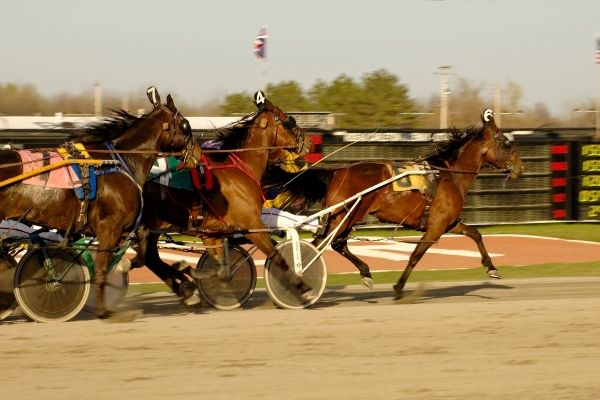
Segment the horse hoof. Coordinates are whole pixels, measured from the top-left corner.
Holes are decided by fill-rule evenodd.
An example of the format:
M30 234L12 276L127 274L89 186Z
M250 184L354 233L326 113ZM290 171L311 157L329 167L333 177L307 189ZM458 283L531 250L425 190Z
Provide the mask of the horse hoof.
M370 277L361 277L361 282L364 287L372 291L374 283L372 278Z
M124 323L131 322L141 317L144 311L140 310L126 310L128 311L113 312L107 320L107 321L115 323Z
M403 286L399 285L400 284L395 284L393 287L394 291L396 295L396 297L402 298L402 296Z
M201 303L201 299L197 293L193 293L192 295L184 299L184 304L187 306L194 306Z
M491 269L487 271L488 276L493 279L501 279L501 277L496 269Z
M191 267L191 264L185 261L186 260L181 260L172 264L172 268L180 272L182 272L186 270Z
M113 313L112 311L106 311L108 310L101 311L103 310L99 311L97 310L95 313L96 317L100 319L108 319L112 317Z
M312 299L311 293L309 292L305 292L300 296L302 301L302 302L307 303L311 301Z
M176 293L179 296L185 299L190 297L195 293L197 289L196 287L197 287L195 283L191 281L186 281L181 283Z

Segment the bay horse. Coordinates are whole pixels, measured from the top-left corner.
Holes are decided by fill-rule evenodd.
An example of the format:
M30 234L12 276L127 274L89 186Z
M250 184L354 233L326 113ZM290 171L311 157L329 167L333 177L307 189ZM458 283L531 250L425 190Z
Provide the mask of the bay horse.
M296 154L304 154L309 150L305 147L304 132L296 125L295 120L270 102L258 91L254 98L258 111L242 119L232 126L219 132L218 139L221 143L220 151L205 150L203 154L205 158L203 167L211 176L212 186L192 191L165 186L154 180L149 180L144 187L145 206L142 219L143 223L138 231L139 245L138 254L131 268L145 265L167 284L173 292L187 300L193 296L196 286L188 274L162 261L158 251L159 229L177 227L181 232L200 237L216 266L223 268L226 261L223 250L223 236L240 231L267 256L275 251L270 235L267 231L248 233L249 230L265 230L260 217L264 198L260 182L267 164L284 162L286 150ZM287 266L282 257L275 261L287 271ZM199 279L204 277L194 275L196 271L190 270L192 277ZM295 281L299 288L303 287L301 281ZM193 221L201 221L196 227Z
M154 107L149 113L140 117L133 116L124 111L117 112L112 116L84 129L79 139L93 159L115 159L121 163L112 171L98 171L96 186L96 198L89 201L86 223L79 227L80 201L73 190L30 185L19 182L0 188L0 220L12 218L49 229L55 229L68 235L75 232L97 238L98 246L95 262L95 275L96 317L107 318L112 314L105 306L104 292L109 261L124 232L133 228L142 208L142 187L159 152L179 152L189 144L192 136L190 124L178 111L171 96L167 96L167 104L161 104L159 94L153 86L146 92ZM16 150L0 150L0 180L21 175L24 168L21 156Z
M410 257L407 265L394 287L397 297L401 298L403 289L413 269L431 245L445 233L450 232L465 235L475 241L482 257L482 263L487 269L488 277L500 278L483 243L481 235L476 228L461 222L460 215L468 192L483 165L487 165L506 172L511 179L519 178L523 169L523 163L509 140L495 124L492 111L487 109L481 117L483 126L479 128L472 127L462 132L455 129L451 131L449 140L440 144L428 155L424 157L431 169L440 171L434 178L433 192L428 194L417 190L394 191L392 183L364 195L357 206L343 223L349 208L341 207L332 211L321 234L316 236L313 244L319 246L330 233L339 228L333 236L332 248L354 264L359 271L364 285L372 288L372 276L367 264L349 251L347 243L353 227L367 215L372 215L382 222L399 224L403 227L413 228L424 232ZM324 207L330 207L393 176L390 162L362 162L346 167L333 170L317 170L311 175L316 175L325 184L311 186L313 191L320 187L326 190L312 194L312 200L320 198L323 202ZM298 179L296 185L289 185L288 190L298 198L301 194L303 182L317 180L309 175L303 179Z

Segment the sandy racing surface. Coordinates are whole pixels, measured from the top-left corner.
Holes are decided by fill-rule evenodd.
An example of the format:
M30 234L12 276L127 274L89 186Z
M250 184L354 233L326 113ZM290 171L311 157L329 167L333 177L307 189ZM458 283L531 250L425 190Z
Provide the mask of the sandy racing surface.
M68 323L52 324L31 323L17 314L0 323L0 352L3 363L2 399L200 399L597 399L600 395L600 311L600 278L541 279L438 283L420 287L408 284L411 303L394 303L389 285L379 286L369 292L359 286L327 290L316 308L295 311L275 309L264 291L258 291L244 310L218 311L203 307L185 308L175 296L165 293L128 295L120 310L139 315L134 322L122 323L99 321L86 314Z
M0 323L0 354L4 365L1 399L132 399L362 399L600 399L600 278L547 278L472 282L430 283L425 286L408 283L406 301L394 303L391 285L377 285L371 292L359 286L328 288L314 308L296 311L276 309L264 290L258 290L243 309L226 312L199 306L188 308L170 293L129 294L119 309L121 322L98 321L85 312L69 323L43 324L30 322L19 312ZM491 236L484 239L496 265L600 260L599 243ZM417 269L477 267L480 261L474 243L455 236L441 239L422 260ZM353 243L351 247L371 264L373 270L402 269L414 245L382 242L378 243ZM348 262L329 252L325 255L330 272L356 271ZM142 269L131 274L133 282L157 280ZM174 260L191 255L171 254ZM261 256L255 257L260 270Z

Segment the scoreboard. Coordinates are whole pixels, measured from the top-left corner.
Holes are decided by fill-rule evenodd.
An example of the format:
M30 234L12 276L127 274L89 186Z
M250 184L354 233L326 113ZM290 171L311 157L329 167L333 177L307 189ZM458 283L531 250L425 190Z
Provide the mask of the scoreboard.
M580 143L578 154L579 164L579 181L577 189L577 194L579 206L579 212L578 219L583 220L589 219L594 220L600 220L600 144L590 144Z

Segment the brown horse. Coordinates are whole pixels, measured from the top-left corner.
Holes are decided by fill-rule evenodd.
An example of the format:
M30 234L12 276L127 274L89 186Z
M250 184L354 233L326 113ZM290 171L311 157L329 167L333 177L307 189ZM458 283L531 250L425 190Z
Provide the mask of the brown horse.
M245 232L245 237L267 256L275 250L268 231L248 233L249 230L264 230L260 215L264 197L260 182L267 163L276 164L284 160L283 149L300 155L306 152L303 132L299 129L294 120L268 100L260 101L262 95L255 96L258 111L218 134L222 143L220 151L205 150L206 163L203 168L212 174L213 188L193 191L164 186L154 180L148 181L144 187L145 208L143 214L143 224L138 232L139 242L138 256L133 267L144 264L163 280L177 294L187 299L194 294L195 284L187 274L172 267L160 259L157 245L160 234L152 231L161 228L179 227L183 232L200 237L217 266L224 267L223 237L234 232ZM287 269L284 261L280 260L283 269ZM194 221L202 221L194 227Z
M83 234L96 237L99 246L95 261L96 315L103 319L110 315L105 306L104 295L108 265L114 249L118 246L123 232L134 227L142 208L142 187L159 152L183 150L192 137L189 123L178 111L169 94L166 105L160 104L160 98L154 88L150 88L147 93L154 106L151 112L139 118L122 111L107 119L86 129L78 141L83 143L93 159L117 159L121 164L111 173L99 171L97 178L97 188L96 199L89 201L87 212L87 224L78 226L81 203L72 189L50 188L30 185L19 182L0 189L0 220L11 218L53 229L69 234L77 231ZM1 150L0 155L0 181L23 173L23 163L19 152L11 150Z
M500 278L492 262L477 229L461 222L460 215L467 194L482 166L489 165L509 173L510 179L519 177L523 168L523 163L509 141L495 124L491 110L486 110L482 117L483 126L479 128L470 128L463 132L453 130L448 141L441 144L429 155L424 158L431 168L440 172L435 176L434 191L430 194L416 190L394 191L391 183L365 195L349 216L347 207L340 207L331 213L323 233L316 237L314 244L318 246L330 233L339 228L333 235L332 248L353 263L358 269L365 286L372 287L372 277L367 264L350 252L347 242L353 227L367 215L373 215L379 220L425 231L411 255L407 265L394 288L399 297L413 269L430 246L446 232L451 232L466 235L475 241L481 254L483 264L492 278ZM324 203L325 208L332 206L391 177L391 163L359 163L347 167L334 170L315 172L328 182Z

